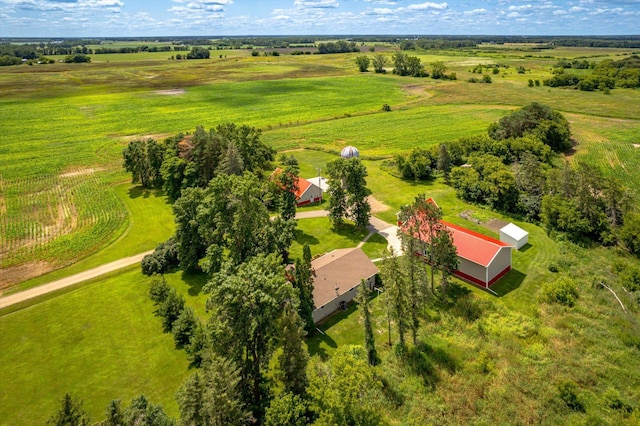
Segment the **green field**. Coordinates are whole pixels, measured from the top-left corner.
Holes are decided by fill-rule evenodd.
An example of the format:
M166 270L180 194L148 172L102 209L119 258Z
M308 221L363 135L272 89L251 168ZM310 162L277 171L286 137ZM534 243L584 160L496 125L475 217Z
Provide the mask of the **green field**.
M610 94L527 86L528 79L546 79L558 58L586 57L595 61L630 53L620 49L555 49L538 52L488 49L484 52L417 53L425 64L442 60L459 77L455 82L356 72L355 54L252 57L249 50L215 51L209 61L169 61L172 52L94 55L90 64L0 67L0 285L12 293L154 248L175 230L170 207L163 193L134 187L121 165L121 150L130 140L151 137L161 140L175 134L229 122L259 127L265 143L298 159L302 178L316 177L346 144L358 147L368 170L367 185L376 199L390 208L375 215L392 224L397 211L421 192L437 200L447 219L495 237L495 233L458 215L471 210L475 217L513 221L530 232L530 246L513 254L513 271L493 287L498 297L457 281L459 294L480 307L481 317L470 320L456 306L436 306L421 330L430 358L431 375L408 373L388 347L383 294L374 299L376 339L383 363L378 372L393 385L387 391L401 403L387 409L388 420L395 424L637 424L640 407L640 333L636 300L623 290L612 270L614 263L639 264L615 248L587 248L550 238L541 227L461 202L440 177L428 182L402 181L388 173L383 160L400 153L486 132L487 126L518 107L536 100L562 112L570 122L576 144L569 161L585 161L622 180L636 200L640 195L640 90L614 89ZM93 419L99 422L110 399L129 401L141 392L177 417L174 391L189 373L185 352L174 350L171 336L163 333L146 293L149 280L133 268L67 291L24 309L0 314L0 424L43 424L66 391L81 397ZM314 255L358 244L368 233L348 226L333 232L326 217L300 220L290 256L299 257L305 241ZM308 341L312 355L329 357L338 345L362 343L362 331L356 306L322 324L325 333ZM579 303L572 309L538 304L540 285L558 277L548 269L552 263L581 283ZM207 277L176 272L166 276L202 318L207 318L202 290ZM575 413L558 403L556 384L569 378L577 383L588 412ZM467 83L475 64L504 64L490 85ZM603 394L613 388L636 411L627 418L607 407ZM362 247L370 258L379 258L386 242L376 235ZM625 316L610 292L597 287L597 280L609 283L632 312ZM528 70L522 75L515 71L520 64ZM383 103L391 106L391 112L381 111ZM24 279L54 270L37 278Z

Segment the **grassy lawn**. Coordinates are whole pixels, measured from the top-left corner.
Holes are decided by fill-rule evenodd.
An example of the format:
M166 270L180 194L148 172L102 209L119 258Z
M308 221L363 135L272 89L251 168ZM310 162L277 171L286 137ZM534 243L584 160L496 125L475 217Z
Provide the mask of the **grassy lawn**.
M352 223L345 223L338 229L334 231L327 217L320 218L302 219L298 220L298 226L296 232L296 238L291 247L290 253L291 259L302 258L302 247L306 242L310 247L312 256L321 255L329 252L335 249L341 248L356 247L368 234L368 230L358 230Z
M138 394L144 394L154 402L159 403L173 416L177 416L177 407L172 395L188 373L185 353L174 349L172 335L162 333L160 319L153 316L153 306L147 295L147 280L137 269L86 286L72 292L0 318L0 382L0 423L10 425L44 424L57 407L65 391L84 399L84 407L94 420L101 420L106 406L113 399L122 399L125 404Z

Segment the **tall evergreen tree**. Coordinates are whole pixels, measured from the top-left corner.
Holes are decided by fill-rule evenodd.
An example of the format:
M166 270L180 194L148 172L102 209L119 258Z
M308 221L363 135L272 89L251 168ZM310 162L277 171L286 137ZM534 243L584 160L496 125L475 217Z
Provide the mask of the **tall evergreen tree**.
M383 261L381 265L380 272L385 289L385 299L389 328L389 344L391 344L391 319L395 320L399 338L399 342L402 347L406 346L405 338L408 327L409 329L407 310L408 303L407 302L406 279L399 260L391 247L390 251L385 250L383 254Z
M286 393L292 393L298 395L304 395L306 391L307 381L306 370L309 359L309 355L303 341L304 335L304 330L303 323L295 308L292 303L289 301L285 303L280 323L280 339L282 351L278 357L278 378L282 384Z
M371 320L371 315L369 303L369 296L370 292L364 280L361 280L356 300L358 303L361 310L361 318L363 322L364 332L364 337L365 349L367 353L367 358L369 365L374 366L376 365L378 356L375 347L375 342Z
M90 421L87 414L84 410L82 401L75 400L68 392L63 398L61 406L57 412L48 419L47 424L57 426L82 426L89 425Z
M106 419L100 423L100 426L120 426L124 425L124 419L120 400L112 400L108 406L106 410Z
M312 334L315 330L315 324L313 320L313 311L315 308L313 297L313 279L311 271L311 254L309 246L305 243L303 247L303 260L296 259L295 266L293 273L293 283L298 291L300 302L298 312L304 322L306 334Z

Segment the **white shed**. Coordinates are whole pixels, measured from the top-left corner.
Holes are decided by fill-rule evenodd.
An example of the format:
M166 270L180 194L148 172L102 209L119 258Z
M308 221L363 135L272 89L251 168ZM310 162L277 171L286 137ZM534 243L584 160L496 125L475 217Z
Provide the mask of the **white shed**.
M500 237L500 241L508 243L512 245L517 249L521 248L528 243L528 232L519 227L512 223L510 223L499 230Z

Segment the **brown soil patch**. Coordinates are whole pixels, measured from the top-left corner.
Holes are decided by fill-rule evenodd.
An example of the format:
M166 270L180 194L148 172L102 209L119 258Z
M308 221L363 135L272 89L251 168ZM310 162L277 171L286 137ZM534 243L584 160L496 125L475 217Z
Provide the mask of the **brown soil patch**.
M377 213L386 211L390 209L390 207L381 202L374 197L372 196L368 196L368 201L371 207L371 213Z
M414 84L410 85L406 85L402 87L403 91L404 91L409 95L416 96L420 96L428 98L432 96L431 94L427 92L424 85L420 84Z
M509 224L508 223L508 222L502 220L496 219L492 219L487 222L482 224L484 227L496 233L499 233L500 229Z
M484 222L477 218L473 216L473 210L466 210L459 214L459 216L474 223L478 224L498 234L500 229L509 223L498 219L492 218L485 222Z
M112 137L119 137L122 141L126 143L138 140L144 140L153 139L158 141L175 135L172 133L161 133L159 134L136 135L123 136L123 137L112 135Z
M173 96L185 94L187 92L183 89L171 89L169 90L158 90L154 92L155 94L169 96Z
M59 177L64 178L72 177L81 176L92 174L96 171L98 170L94 168L80 168L82 169L78 169L66 172L59 175Z
M38 261L14 266L2 269L2 274L0 274L0 292L7 289L13 285L26 280L42 275L55 269L52 264L42 261Z

